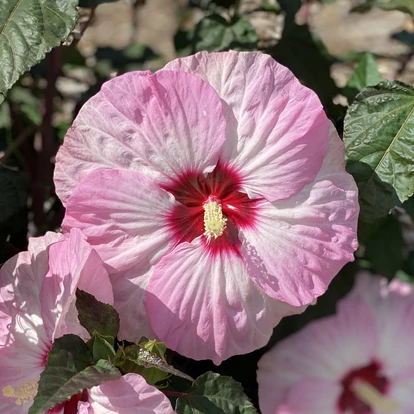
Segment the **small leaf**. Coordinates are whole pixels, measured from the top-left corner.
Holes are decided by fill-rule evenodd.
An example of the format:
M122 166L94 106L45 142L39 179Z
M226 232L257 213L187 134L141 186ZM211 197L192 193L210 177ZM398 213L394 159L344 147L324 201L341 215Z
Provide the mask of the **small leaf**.
M249 21L244 18L234 18L230 23L221 16L217 14L212 14L202 19L196 26L194 32L194 37L193 41L194 51L222 51L231 49L238 50L251 50L256 48L258 38L255 30Z
M403 12L408 13L414 16L414 4L413 0L391 0L389 1L376 1L374 4L375 7L385 10L398 10Z
M102 359L104 360L108 360L112 362L115 360L114 338L110 336L103 336L96 332L94 332L92 339L93 343L92 347L92 351L94 360L98 360Z
M401 225L395 217L390 215L376 222L374 226L371 226L369 234L367 238L363 243L365 246L365 251L366 255L370 260L375 272L384 276L390 279L394 277L397 271L401 268L403 260L403 251L404 243Z
M96 386L106 381L114 380L121 377L121 373L113 366L106 361L100 360L96 365L92 365L93 361L92 356L86 344L80 337L70 334L56 339L49 353L45 369L42 373L39 382L38 392L30 409L28 414L43 414L60 403L70 399L74 395L79 393L86 389Z
M0 105L3 100L6 92L16 82L20 75L27 71L33 65L45 57L46 53L66 39L76 22L78 15L76 8L77 0L1 0L0 6Z
M165 360L165 356L167 349L165 344L161 342L155 341L157 340L150 340L146 337L142 337L139 342L138 344L141 348L149 350L149 351L158 356L164 360Z
M365 53L348 81L344 93L351 102L359 92L364 88L368 86L372 86L377 84L383 80L379 72L373 55L369 53Z
M237 382L230 377L222 376L208 371L207 373L199 377L184 396L178 398L176 405L176 410L177 414L231 414L235 413L240 414L257 414L257 411L244 392L241 384Z
M11 217L27 206L27 182L20 173L0 165L0 189L1 193L0 200L0 225L7 223Z
M123 371L139 373L145 378L148 383L152 385L167 378L169 373L170 374L189 380L191 382L195 380L186 374L176 369L170 365L161 357L147 349L146 349L139 345L131 345L124 348L120 348L117 353L117 358L116 365L120 367Z
M344 121L344 139L346 150L347 169L354 177L358 185L361 210L360 219L364 222L369 223L387 215L392 208L408 199L414 193L414 136L412 132L414 128L414 88L401 82L395 81L384 81L375 86L368 87L361 92L350 107Z
M379 8L385 10L398 10L403 12L408 13L414 16L414 4L413 0L392 0L386 1L378 0L376 1L370 0L366 3L363 3L352 8L350 12L366 13L374 7Z
M92 295L77 288L76 297L77 296L76 305L79 315L79 320L82 326L84 326L92 337L95 331L104 336L109 336L115 338L119 330L119 317L118 313L111 305L100 302Z

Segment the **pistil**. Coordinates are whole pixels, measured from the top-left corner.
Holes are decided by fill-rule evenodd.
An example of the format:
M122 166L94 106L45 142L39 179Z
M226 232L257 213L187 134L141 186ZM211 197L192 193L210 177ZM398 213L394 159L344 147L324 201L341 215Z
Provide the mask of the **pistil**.
M209 241L212 238L216 239L218 237L222 235L226 227L227 220L224 216L222 212L222 208L221 204L216 201L208 201L203 205L204 213L204 234Z

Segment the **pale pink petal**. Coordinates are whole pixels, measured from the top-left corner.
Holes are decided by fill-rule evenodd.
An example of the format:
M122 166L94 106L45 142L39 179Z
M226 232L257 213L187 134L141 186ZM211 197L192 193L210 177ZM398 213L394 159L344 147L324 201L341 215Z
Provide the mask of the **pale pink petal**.
M287 68L279 64L268 55L250 52L244 53L231 51L223 53L214 53L200 52L195 55L175 60L166 65L165 69L184 71L200 77L213 87L224 102L228 125L228 139L224 154L221 155L221 160L240 171L243 181L243 188L251 198L264 197L270 201L283 200L299 192L303 186L311 182L321 167L323 157L328 148L328 132L329 122L315 93L302 85Z
M289 408L292 414L341 414L337 406L337 402L342 392L341 386L338 382L316 379L308 379L310 380L301 381L290 388L284 400L284 404ZM262 408L262 414L274 414L275 412L271 410L267 410ZM277 409L276 414L282 414Z
M32 403L32 400L17 406L18 398L5 395L5 387L11 387L16 390L25 383L32 381L37 382L43 369L45 359L51 345L51 338L46 334L41 316L41 308L39 294L43 280L48 268L47 245L62 239L62 235L49 233L43 238L29 238L28 251L20 253L7 261L0 270L0 364L1 368L0 383L0 412L25 414Z
M113 297L112 286L102 261L97 254L86 241L85 235L78 229L72 229L66 240L55 243L49 247L49 269L44 279L40 293L40 297L42 313L41 314L45 330L50 338L54 339L68 333L72 333L82 336L84 331L77 319L77 312L74 304L77 287L93 295L99 300L105 303L113 304Z
M410 288L407 288L403 282L398 283L392 282L389 285L386 278L364 272L360 272L357 277L355 285L353 289L341 303L359 301L364 303L371 307L372 311L376 316L375 321L378 333L378 343L376 353L376 358L381 362L383 374L390 378L405 376L407 371L414 373L414 360L412 357L412 342L414 338L414 326L412 322L414 319L414 297ZM396 352L396 344L398 344L398 352Z
M378 359L382 364L382 371L384 375L390 378L398 377L410 370L414 376L413 340L414 342L414 301L412 297L404 297L397 293L391 293L389 297L378 304L374 310L376 317L376 324L379 335L379 341L376 354Z
M200 79L187 73L166 71L155 74L148 72L131 72L115 78L103 85L102 90L85 104L79 113L67 135L57 155L55 174L56 191L64 203L80 180L90 172L98 168L111 168L139 170L163 183L169 182L183 173L190 171L202 173L211 171L215 166L225 139L226 124L223 116L221 102L214 89Z
M90 404L87 402L78 402L78 413L76 414L89 414L89 412Z
M178 204L170 194L163 190L153 181L143 174L135 171L103 169L92 172L78 185L67 203L66 216L61 226L66 230L75 227L80 229L88 236L88 241L99 254L104 261L118 271L125 270L134 265L146 266L158 259L169 250L172 242L168 226L167 217L174 205Z
M183 355L197 360L210 358L216 365L233 355L247 353L265 345L271 336L273 328L283 316L292 312L292 308L282 304L276 304L260 292L248 278L246 268L240 256L231 251L214 254L202 244L202 238L197 238L191 243L182 243L160 261L155 267L147 288L146 305L151 324L156 334L167 346Z
M370 308L364 303L348 301L342 303L340 311L337 315L313 322L297 333L280 342L259 360L257 377L259 386L259 399L264 407L275 407L284 402L285 395L292 386L305 380L316 379L335 382L340 380L349 372L357 367L363 367L372 363L372 359L375 354L376 346L378 340L374 316Z
M3 381L9 381L14 378L24 382L30 374L39 375L43 367L44 359L48 352L51 345L51 338L44 329L41 313L40 293L42 284L48 268L47 246L62 239L63 235L48 233L45 237L29 239L28 251L20 253L6 262L0 270L0 364L2 371L0 389L6 385Z
M152 267L146 268L141 266L137 266L122 272L118 272L111 277L113 288L115 301L114 306L120 316L120 328L118 336L119 340L127 340L131 342L137 342L143 336L154 340L156 336L150 324L145 305L145 297L147 285L152 272Z
M90 414L108 414L112 413L123 414L173 414L174 412L168 399L163 393L156 388L147 384L144 378L136 374L128 374L117 380L107 382L99 386L91 388L89 391Z
M345 172L343 165L344 161L343 144L332 127L330 139L330 148L322 167L314 181L303 188L299 193L288 200L269 203L263 200L257 203L257 217L254 226L242 229L239 235L242 242L242 253L248 263L249 276L269 296L295 306L306 305L325 292L332 279L346 263L353 260L353 253L358 246L356 232L359 209L357 198L357 188L352 176Z
M414 411L414 401L413 397L414 393L414 373L412 373L410 377L407 377L399 379L393 379L390 383L390 388L387 394L387 398L395 402L397 402L400 408L397 414L412 414Z

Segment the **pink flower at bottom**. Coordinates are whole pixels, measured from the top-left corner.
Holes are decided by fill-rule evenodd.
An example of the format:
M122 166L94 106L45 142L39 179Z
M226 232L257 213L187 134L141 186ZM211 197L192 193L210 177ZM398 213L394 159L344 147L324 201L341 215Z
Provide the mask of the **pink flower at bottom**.
M401 282L392 282L388 287L385 279L367 274L361 274L353 291L339 303L337 315L312 322L299 332L282 341L262 357L258 365L259 403L262 414L412 414L414 410L414 360L412 356L414 339L414 291Z
M217 364L230 356L249 352L266 344L274 327L284 315L300 312L326 290L329 283L345 263L352 260L357 245L356 230L358 212L357 189L353 178L345 172L343 144L325 114L317 96L298 81L291 72L268 56L258 53L201 53L169 63L157 73L133 72L120 76L104 84L101 91L84 105L67 134L57 156L55 178L57 192L67 207L63 229L80 228L108 266L114 288L115 306L121 317L121 338L136 341L142 335L151 336L153 331L168 347L194 359L211 359Z
M87 340L88 336L86 331L79 323L75 306L77 287L91 294L102 302L113 304L113 295L111 283L102 261L86 241L80 230L74 229L67 235L48 233L43 237L30 239L27 252L20 253L6 262L0 270L0 412L10 414L27 414L37 392L39 377L45 366L49 352L55 339L65 334L76 334ZM68 414L78 413L98 414L116 413L127 414L136 409L143 413L169 414L174 413L167 398L155 388L148 385L140 375L128 374L120 379L85 391L82 396L74 396L71 401L49 410L49 414L55 413Z

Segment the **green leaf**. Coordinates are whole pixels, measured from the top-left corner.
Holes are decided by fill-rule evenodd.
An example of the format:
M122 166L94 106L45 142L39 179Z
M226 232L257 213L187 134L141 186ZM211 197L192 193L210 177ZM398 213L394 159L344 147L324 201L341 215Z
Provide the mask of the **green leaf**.
M117 355L116 365L121 368L125 372L133 372L142 375L148 383L152 385L165 379L171 374L188 380L192 382L193 378L175 368L167 363L164 358L139 345L131 345L124 348L120 347L118 350Z
M76 8L77 0L1 0L0 6L0 105L4 98L5 94L23 73L36 63L45 57L46 53L66 39L76 22L78 14Z
M26 207L27 201L27 182L19 172L0 165L0 194L1 192L0 201L0 225L8 223L10 218L21 210Z
M86 389L96 386L104 382L114 380L120 378L121 374L116 368L106 361L100 360L96 365L92 365L93 361L92 356L86 344L80 337L70 334L56 339L48 356L46 366L40 377L38 391L33 404L29 411L29 414L43 414L48 410L60 403L70 399L74 395L79 393Z
M384 10L397 10L408 13L414 16L414 4L413 0L392 0L387 2L381 1L376 1L373 6L380 8Z
M255 29L247 19L238 17L229 22L221 16L217 14L212 14L202 19L196 26L194 32L193 45L194 51L220 51L232 49L237 50L252 50L256 48L258 39Z
M392 208L408 199L414 193L414 136L413 132L414 124L414 88L401 82L395 81L385 81L377 85L364 89L356 98L354 102L350 107L344 121L344 139L346 150L347 169L354 177L358 185L361 210L360 218L364 223L369 223L387 215Z
M117 311L110 305L100 302L92 295L77 288L76 297L76 305L79 315L79 321L82 324L92 337L95 331L104 336L116 337L119 330L119 316Z
M176 405L176 410L177 414L257 414L256 410L244 392L241 384L229 377L221 376L212 372L208 372L198 378L184 396L178 398Z
M92 351L94 360L98 360L102 359L111 361L111 362L115 360L114 338L110 336L104 336L94 331L93 337L91 338L92 344Z
M401 268L403 260L403 253L404 241L403 239L401 225L395 217L390 215L385 218L379 220L371 227L367 239L362 241L365 246L365 253L372 264L375 272L384 276L390 279L394 277L397 271Z
M164 360L165 360L165 355L167 350L166 346L163 342L159 342L155 340L151 340L145 337L142 337L139 342L138 344L141 348L149 350L149 351L158 356Z
M352 8L350 12L355 12L364 13L368 11L373 7L376 7L385 10L398 10L403 12L408 13L414 16L414 4L413 0L398 0L382 1L368 0L368 3L363 3Z
M364 88L368 86L372 86L377 84L383 80L380 74L375 60L372 54L366 52L361 59L347 83L344 93L348 97L349 101L353 101L356 95Z

